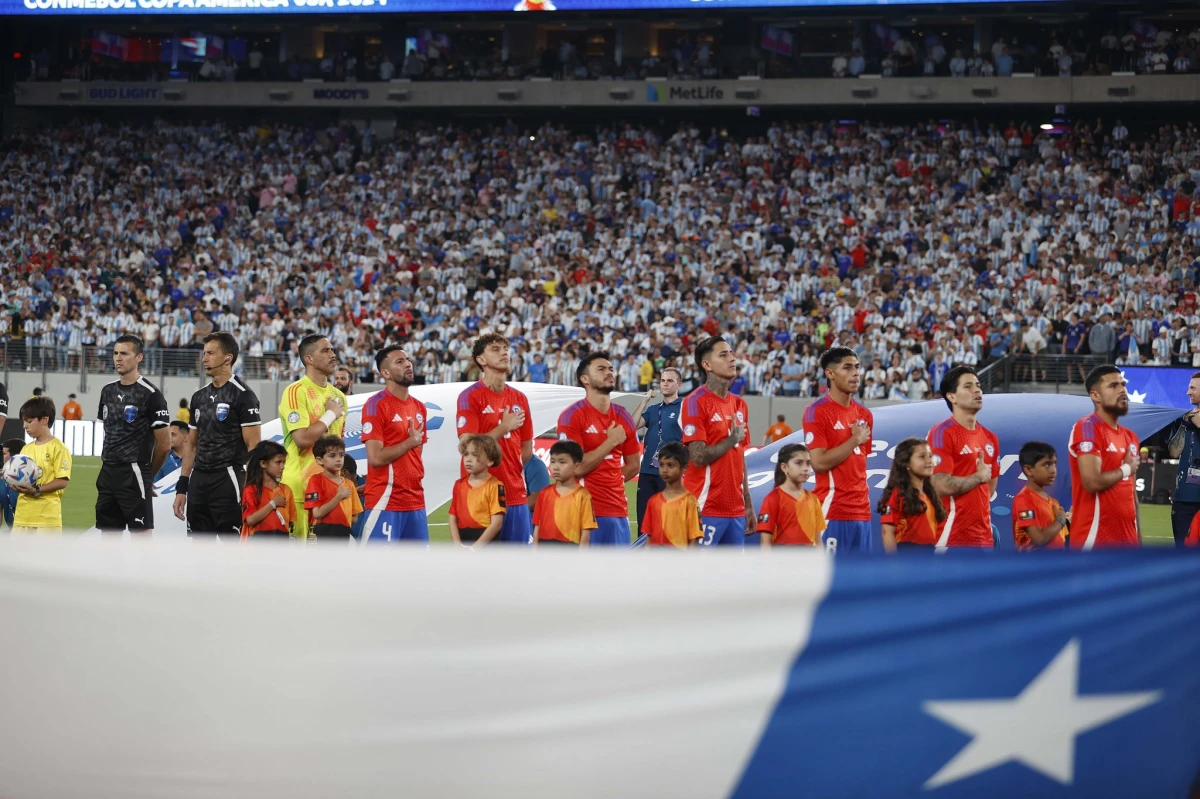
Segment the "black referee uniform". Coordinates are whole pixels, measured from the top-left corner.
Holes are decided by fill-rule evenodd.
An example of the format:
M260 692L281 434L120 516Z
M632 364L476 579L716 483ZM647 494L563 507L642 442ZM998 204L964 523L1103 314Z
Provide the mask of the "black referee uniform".
M9 397L5 385L0 382L0 416L8 417L8 413Z
M242 524L241 494L245 483L245 469L248 453L243 437L243 428L261 425L260 404L256 394L234 375L218 389L211 384L192 396L190 428L197 431L196 450L188 487L186 517L189 534L239 535Z
M96 526L102 531L145 530L154 528L152 493L153 476L151 466L155 445L155 430L169 426L169 413L163 393L142 376L134 384L124 385L117 381L104 386L101 392L98 413L105 429L101 469L97 479Z

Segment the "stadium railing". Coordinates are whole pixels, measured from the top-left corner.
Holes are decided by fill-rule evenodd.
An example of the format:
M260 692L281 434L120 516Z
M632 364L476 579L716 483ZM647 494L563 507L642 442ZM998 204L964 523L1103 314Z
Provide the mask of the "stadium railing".
M985 393L999 393L1012 391L1054 393L1084 393L1083 384L1088 371L1098 364L1113 362L1109 355L1050 354L1042 353L1032 357L1029 353L1010 354L980 369L979 377Z
M114 371L110 347L87 346L80 348L31 344L27 342L8 340L0 343L0 371L51 374L79 374L79 391L88 391L89 377L103 375L104 383ZM201 351L194 348L175 348L149 347L145 350L141 373L148 377L196 377L198 385L205 379L200 361ZM268 353L261 355L241 355L236 373L249 379L275 379L289 376L289 356L284 353Z

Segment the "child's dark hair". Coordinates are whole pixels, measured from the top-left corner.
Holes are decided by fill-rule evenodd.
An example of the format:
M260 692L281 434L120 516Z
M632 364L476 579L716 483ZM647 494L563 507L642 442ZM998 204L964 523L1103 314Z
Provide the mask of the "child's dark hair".
M686 469L689 464L690 458L690 454L688 448L682 443L678 441L673 441L663 444L659 449L657 455L660 462L665 459L669 459L674 461L679 464L682 469Z
M568 457L575 463L579 463L583 461L584 453L581 445L576 442L568 440L559 440L550 448L549 455L552 457L556 455L564 455Z
M1051 444L1040 441L1029 441L1024 444L1019 451L1018 462L1022 468L1034 468L1042 460L1048 458L1057 458L1057 452Z
M13 438L4 441L2 445L4 449L7 449L10 457L20 454L25 443L23 439L19 438Z
M312 448L313 456L318 459L323 458L328 452L337 450L345 452L345 444L342 438L334 435L326 435L318 439L314 444Z
M901 507L891 510L904 515L918 515L924 513L926 500L932 506L936 520L939 524L945 520L947 512L942 502L937 495L930 478L924 479L921 490L916 489L912 484L909 462L917 448L929 445L925 439L914 437L903 440L897 445L890 473L877 505L876 512L882 515L887 512L889 499L894 488L898 491Z
M344 460L342 472L343 476L348 478L357 484L358 473L357 472L357 461L352 457L346 457Z
M783 465L790 461L792 457L798 453L809 453L808 449L804 444L796 443L786 445L780 449L777 458L774 474L774 485L777 487L781 486L786 482L787 478L783 470Z
M254 486L261 496L265 472L262 464L269 461L278 456L282 455L286 457L286 449L280 443L270 440L261 442L250 452L247 470L247 484Z
M475 434L464 437L459 444L459 455L465 455L469 449L473 449L485 457L491 467L498 466L502 459L502 454L497 441L489 435L483 434Z
M56 412L55 405L52 399L42 394L31 398L22 405L19 412L19 418L23 420L32 420L44 418L48 418L47 424L52 425L55 420Z

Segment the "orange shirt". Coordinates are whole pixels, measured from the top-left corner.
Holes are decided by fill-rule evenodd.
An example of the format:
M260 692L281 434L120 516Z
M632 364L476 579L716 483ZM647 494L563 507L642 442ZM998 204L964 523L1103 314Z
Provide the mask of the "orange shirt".
M681 549L686 549L690 541L703 537L700 520L698 502L694 496L686 492L679 496L668 500L662 491L651 496L647 504L642 527L639 532L648 535L647 544L654 546L671 546Z
M764 499L758 514L757 532L773 534L772 544L780 545L818 546L822 535L827 526L820 502L814 494L806 490L797 498L784 491L782 487L775 487Z
M77 402L70 400L62 407L62 418L65 420L82 420L82 406Z
M1059 516L1064 514L1060 504L1052 497L1047 500L1037 494L1027 485L1019 491L1013 502L1012 509L1014 543L1016 550L1022 552L1043 549L1063 549L1066 543L1065 536L1065 529L1060 531L1055 537L1043 547L1035 545L1025 530L1030 527L1044 528L1054 523Z
M578 544L583 530L594 530L598 526L594 515L591 496L587 489L579 485L566 494L559 494L555 483L540 491L535 508L533 521L539 540L555 540Z
M778 422L766 428L766 435L770 442L774 443L792 434L793 430L787 423Z
M340 525L348 527L352 525L354 517L364 510L356 488L350 480L343 478L340 484L327 477L322 470L312 475L308 480L306 489L304 507L309 510L309 525L322 524ZM312 511L333 499L342 484L350 488L350 496L342 500L325 516L317 520Z
M931 503L938 500L922 496L923 513L907 515L898 489L894 488L888 499L881 517L881 523L893 525L895 529L894 538L897 543L904 543L926 545L934 545L937 541L937 521L934 508Z
M1080 456L1099 456L1101 472L1119 469L1128 451L1137 454L1139 447L1138 437L1131 431L1121 426L1114 428L1094 413L1075 423L1068 444L1072 485L1072 522L1071 549L1090 550L1095 547L1139 547L1137 508L1135 493L1136 473L1103 491L1095 495L1085 491L1080 479L1078 461Z
M469 477L460 478L454 485L449 515L454 517L459 528L476 529L486 529L490 524L493 515L506 514L505 489L498 479L489 474L487 480L478 486L471 486Z
M281 482L275 490L264 489L261 494L256 486L246 485L242 493L243 514L242 539L260 532L278 532L290 534L296 515L294 499L291 488ZM276 501L276 510L254 526L245 520L257 512L277 495L282 495L282 499Z

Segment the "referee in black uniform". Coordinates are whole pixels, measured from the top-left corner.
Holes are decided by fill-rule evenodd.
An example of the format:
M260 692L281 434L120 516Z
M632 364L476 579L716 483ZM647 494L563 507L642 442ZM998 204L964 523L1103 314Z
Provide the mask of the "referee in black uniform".
M5 385L0 382L0 431L2 431L7 419L9 399Z
M113 348L113 363L119 379L102 387L98 415L104 426L102 466L97 478L96 525L102 533L122 533L127 527L131 532L153 532L153 478L164 461L169 448L169 414L164 396L160 390L140 375L139 367L143 359L143 343L139 337L129 334L118 337Z
M242 524L241 496L245 481L245 467L249 451L259 443L261 422L259 400L252 390L231 373L239 354L239 347L232 334L217 331L203 338L202 364L212 383L192 396L190 432L183 446L181 474L177 484L174 511L178 518L187 522L189 535L212 534L235 540L239 537Z

